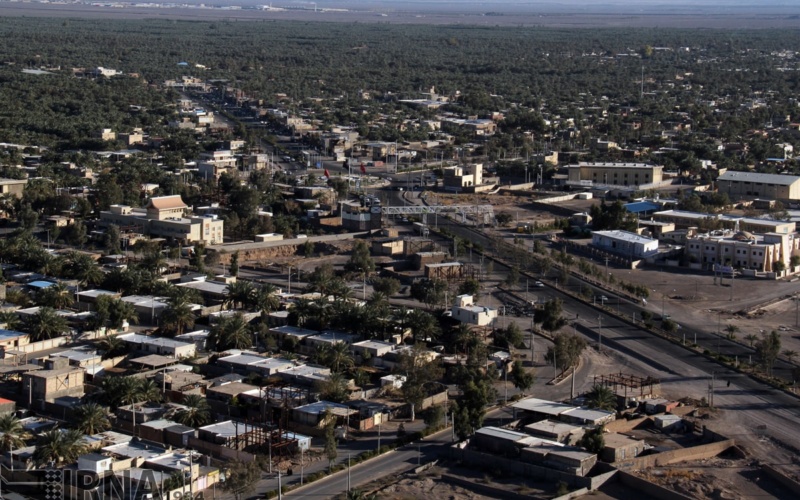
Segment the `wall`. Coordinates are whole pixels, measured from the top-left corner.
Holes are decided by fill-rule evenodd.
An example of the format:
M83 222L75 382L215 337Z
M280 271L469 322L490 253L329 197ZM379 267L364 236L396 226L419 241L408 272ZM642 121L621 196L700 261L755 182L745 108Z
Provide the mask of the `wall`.
M17 350L23 351L27 353L33 353L61 346L69 342L70 338L68 337L58 337L54 338L32 343L15 348Z
M450 448L451 457L474 466L484 467L490 470L501 468L505 473L515 474L522 477L539 479L556 483L562 481L575 488L592 487L592 478L577 476L569 474L552 469L501 457L501 456L487 454L468 449Z
M487 496L491 498L500 498L512 500L529 500L532 496L517 493L509 491L507 487L498 488L485 484L483 484L446 474L442 474L440 481L462 487L468 491Z
M800 484L769 465L765 464L762 467L762 471L770 477L795 494L796 498L800 497Z
M290 252L286 255L294 255L297 249L295 247L303 245L308 241L312 243L343 241L351 240L359 236L365 235L365 232L354 232L345 234L337 235L313 236L314 237L289 239L281 241L257 243L244 243L229 245L216 245L207 247L207 252L213 251L219 254L221 263L225 264L229 263L232 256L236 251L239 251L240 264L245 262L256 261L273 257L277 249L284 246Z
M622 461L614 464L621 469L643 469L656 466L662 466L680 462L704 459L714 457L735 445L735 441L731 439L723 441L689 448L670 451L636 458L632 460Z
M623 433L628 432L636 428L643 423L649 419L649 417L642 417L638 418L629 420L623 419L625 418L618 419L605 425L605 429L610 432L619 433Z
M617 477L622 484L628 487L639 491L646 494L647 498L651 498L661 500L691 500L691 497L688 497L645 480L623 471L618 471Z
M215 458L223 458L228 460L255 461L255 455L243 451L239 451L202 440L195 437L189 437L188 443L190 448L211 456Z

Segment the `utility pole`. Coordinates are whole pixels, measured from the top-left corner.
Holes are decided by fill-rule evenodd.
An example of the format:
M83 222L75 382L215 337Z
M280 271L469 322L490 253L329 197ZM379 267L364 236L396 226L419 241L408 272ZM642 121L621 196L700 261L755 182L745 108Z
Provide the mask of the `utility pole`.
M602 346L601 343L601 336L602 320L602 316L598 314L598 352L600 351Z
M350 454L348 454L348 463L347 467L348 471L347 482L347 491L350 492L351 490L351 480L350 461Z

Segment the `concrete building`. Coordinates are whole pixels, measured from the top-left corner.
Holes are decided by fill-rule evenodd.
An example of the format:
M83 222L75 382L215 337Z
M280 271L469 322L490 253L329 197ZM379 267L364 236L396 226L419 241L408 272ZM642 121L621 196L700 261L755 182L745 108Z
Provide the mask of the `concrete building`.
M344 201L339 203L342 228L351 231L365 231L377 229L381 228L382 215L381 206L362 207L360 203L351 201Z
M21 198L25 187L27 184L27 179L23 179L19 180L15 179L0 179L0 194L5 195L12 195L18 198Z
M237 163L237 158L232 154L230 150L217 150L217 151L201 153L201 155L197 165L198 169L198 175L205 180L213 179L218 180L223 173L238 174Z
M613 230L609 231L592 231L592 246L613 253L632 259L640 259L654 255L658 252L658 240L645 237L631 232L619 230Z
M789 221L751 218L724 214L710 214L677 210L656 211L652 216L652 220L663 222L674 223L677 229L687 229L692 227L704 229L728 229L736 231L749 231L755 233L769 233L790 234L796 231L796 223Z
M196 344L189 342L183 342L168 338L147 336L138 334L130 333L132 334L120 335L119 338L128 344L132 350L136 350L149 353L179 358L193 357L196 352Z
M733 171L728 170L717 178L717 187L719 192L727 194L731 199L750 198L759 197L778 200L800 200L800 176Z
M584 428L580 426L552 420L544 420L532 423L525 426L523 431L532 436L565 444L573 444L583 436L584 432Z
M604 435L604 447L599 455L601 460L608 462L616 462L634 458L642 453L645 449L645 441L636 439L622 434L611 433Z
M663 179L663 166L653 165L642 163L587 162L580 162L576 164L568 165L568 184L575 185L588 185L625 186L636 187L661 183Z
M786 234L770 233L759 235L743 231L736 232L727 230L721 230L703 234L687 234L685 252L691 263L698 263L706 267L713 265L729 266L738 269L748 269L758 271L774 271L776 263L781 262L784 268L789 268L791 257L800 251L800 239L793 234Z
M135 208L125 205L112 205L109 211L101 211L100 218L101 224L107 226L112 224L126 228L134 228L141 233L156 237L171 238L185 244L200 242L210 245L223 242L224 222L214 216L195 217L197 216L183 217L188 208L179 195L151 198L145 208Z
M67 367L36 371L23 374L23 395L29 399L29 403L40 401L52 402L54 399L67 396L80 397L84 396L84 377L85 373L83 368L67 366ZM68 360L63 359L65 366Z
M494 319L498 317L498 310L485 306L479 306L474 303L474 297L471 295L461 295L456 297L456 301L451 310L452 318L461 322L477 326L487 326L491 324Z
M473 164L466 166L457 166L444 169L443 185L445 190L458 192L474 190L474 186L479 186L483 184L483 164Z

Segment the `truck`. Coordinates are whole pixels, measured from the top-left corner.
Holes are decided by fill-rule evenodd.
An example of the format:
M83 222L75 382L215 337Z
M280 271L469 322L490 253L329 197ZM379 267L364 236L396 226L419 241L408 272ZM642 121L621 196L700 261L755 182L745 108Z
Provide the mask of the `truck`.
M420 222L416 222L413 224L415 231L421 235L424 235L425 232L427 232L427 226L424 224Z

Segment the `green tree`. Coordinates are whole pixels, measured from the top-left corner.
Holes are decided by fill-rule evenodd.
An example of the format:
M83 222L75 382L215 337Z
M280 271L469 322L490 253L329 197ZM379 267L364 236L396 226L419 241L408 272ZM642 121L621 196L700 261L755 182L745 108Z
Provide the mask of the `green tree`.
M780 335L777 331L773 330L770 333L762 332L762 336L756 343L755 349L762 367L768 375L772 375L772 370L775 362L781 349L781 342Z
M98 342L98 347L102 354L102 359L108 359L123 355L123 354L127 353L128 349L126 343L116 335L108 335Z
M13 449L19 449L25 447L25 441L30 438L30 434L26 431L18 418L12 413L0 415L0 451L9 451Z
M34 314L25 317L23 329L30 335L31 340L35 342L50 339L61 336L67 333L69 329L66 319L58 314L54 309L47 307L42 307Z
M375 270L375 263L370 254L369 244L363 240L355 240L349 261L345 265L345 269L352 272L369 275Z
M440 380L444 372L436 359L431 359L423 345L415 344L411 349L402 353L395 369L396 374L405 376L406 380L401 388L402 395L406 403L410 405L411 411L411 420L415 420L415 408L420 406L423 400L428 394L425 389L425 385Z
M523 333L517 323L513 322L504 327L495 331L495 342L497 346L504 348L520 348L524 347Z
M375 278L372 284L374 291L381 293L389 297L394 295L398 293L400 289L401 285L399 280L389 277L384 278Z
M325 440L324 445L324 453L329 462L329 469L331 469L338 455L338 449L337 451L338 441L335 434L335 428L336 420L330 413L326 411L325 418L326 425L325 426L325 432L324 436Z
M511 373L511 380L515 387L524 393L526 391L532 387L536 377L532 371L525 370L521 362L517 360L513 363Z
M78 430L72 429L68 430L54 429L40 434L37 440L36 447L33 455L33 459L37 464L42 465L53 463L56 465L69 464L76 462L79 456L84 454L87 450L87 446L84 441L84 435Z
M589 393L587 394L586 405L591 408L612 411L616 411L617 405L617 399L615 394L608 386L600 385L594 385Z
M203 396L195 394L189 394L184 397L181 403L185 408L178 411L175 415L175 421L187 426L195 428L204 426L212 422L211 408L207 401Z
M261 479L261 470L256 462L252 461L245 461L236 460L228 462L226 470L225 480L222 484L222 489L227 492L233 494L236 499L239 500L254 490L257 482Z
M420 280L412 283L410 290L411 296L415 299L425 304L429 308L442 302L445 298L445 292L447 289L447 284L440 280Z
M552 332L557 330L566 324L566 320L562 316L562 301L557 298L546 302L541 310L537 311L535 320L540 323L545 330Z
M472 295L476 301L479 299L481 286L479 280L472 278L468 278L463 282L459 285L458 292L459 295Z
M104 246L107 253L116 255L121 253L121 238L119 226L112 224L108 226L108 227L104 235Z
M239 271L239 251L237 250L231 255L230 268L230 275L234 277L238 277Z
M561 369L562 373L571 367L576 366L581 354L586 347L586 341L582 338L570 333L558 333L554 338L554 345L549 347L545 357L548 362L552 362L555 358L556 363Z
M598 454L605 448L604 439L604 431L602 426L598 426L598 427L588 430L578 442L578 445L584 448L591 453Z
M92 435L111 429L111 424L108 415L107 409L95 403L91 402L77 407L75 411L76 429L85 434Z
M220 318L216 324L211 329L208 339L208 343L216 352L223 352L229 349L247 349L252 347L253 338L249 326L241 313Z
M438 338L441 333L439 322L433 315L425 311L418 309L413 309L405 316L405 323L411 332L414 343L416 344L418 340L424 340L429 338L432 340Z
M330 401L338 403L342 403L348 400L350 395L348 388L348 382L342 373L333 372L327 380L317 382L316 387L321 399L326 401Z
M49 307L56 309L65 309L71 306L74 302L73 294L64 283L59 282L41 290L36 295L36 299L39 305Z
M196 318L195 314L190 304L179 297L177 298L170 298L168 307L163 311L160 317L161 325L161 329L165 332L173 336L182 335L188 329L194 326Z

